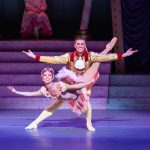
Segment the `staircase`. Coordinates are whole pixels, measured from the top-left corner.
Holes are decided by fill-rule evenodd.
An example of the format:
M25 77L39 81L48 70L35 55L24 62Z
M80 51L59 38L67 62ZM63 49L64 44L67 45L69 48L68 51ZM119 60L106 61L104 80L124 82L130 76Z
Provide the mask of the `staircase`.
M60 55L70 51L74 50L73 45L73 41L0 41L0 109L42 109L51 104L52 100L42 96L38 97L26 97L14 94L10 92L7 88L8 84L14 86L17 90L24 91L35 91L40 89L43 84L41 80L40 74L42 69L46 66L52 67L56 72L62 68L62 65L55 65L43 63L39 63L22 53L22 50L26 50L30 49L37 54L48 56ZM96 109L106 109L107 105L108 91L109 80L109 76L111 68L111 63L102 63L99 71L101 75L98 81L94 87L93 87L91 99L92 107ZM89 41L87 44L89 51L99 52L105 48L107 41ZM61 108L64 109L68 109L69 107L66 102Z

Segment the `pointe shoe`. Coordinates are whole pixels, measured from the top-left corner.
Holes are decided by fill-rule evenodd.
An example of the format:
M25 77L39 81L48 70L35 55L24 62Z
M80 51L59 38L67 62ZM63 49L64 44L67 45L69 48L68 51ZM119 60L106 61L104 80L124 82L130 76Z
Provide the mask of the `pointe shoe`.
M106 45L106 49L111 50L113 48L117 41L117 38L115 37Z
M26 130L37 129L37 125L33 123L30 124L26 127L25 128Z
M94 132L96 129L91 125L87 124L87 129L92 132Z

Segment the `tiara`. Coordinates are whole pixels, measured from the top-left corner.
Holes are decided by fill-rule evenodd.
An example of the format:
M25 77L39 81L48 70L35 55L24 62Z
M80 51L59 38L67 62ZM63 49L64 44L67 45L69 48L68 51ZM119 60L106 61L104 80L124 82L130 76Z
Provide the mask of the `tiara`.
M54 68L45 67L41 72L41 76L43 76L44 72L47 71L51 73L53 77L54 80L55 73L53 69Z

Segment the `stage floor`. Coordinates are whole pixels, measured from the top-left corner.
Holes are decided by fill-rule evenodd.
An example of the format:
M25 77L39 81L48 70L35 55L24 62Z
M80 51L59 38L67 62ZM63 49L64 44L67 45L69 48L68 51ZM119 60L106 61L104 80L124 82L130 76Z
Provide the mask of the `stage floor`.
M25 126L26 126L31 122L40 114L41 110L0 110L0 150L63 150L150 150L150 111L120 110L93 110L93 124L96 129L96 132L90 132L86 130L84 116L78 117L69 110L59 110L51 117L42 122L37 130L24 130Z

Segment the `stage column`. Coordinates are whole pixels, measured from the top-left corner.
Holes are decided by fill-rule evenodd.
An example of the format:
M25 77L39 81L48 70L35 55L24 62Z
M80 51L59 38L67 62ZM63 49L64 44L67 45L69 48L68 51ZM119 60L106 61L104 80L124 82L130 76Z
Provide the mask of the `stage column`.
M79 34L86 38L88 38L89 34L88 36L88 28L90 15L92 4L92 0L84 0L84 3L82 15L80 27L80 31L77 33Z
M123 37L122 22L121 7L121 0L111 0L111 4L112 18L113 32L113 36L116 36L118 39L118 41L114 49L115 52L118 52L119 51L123 53L124 51ZM115 72L121 74L125 73L125 62L123 61L115 61Z

